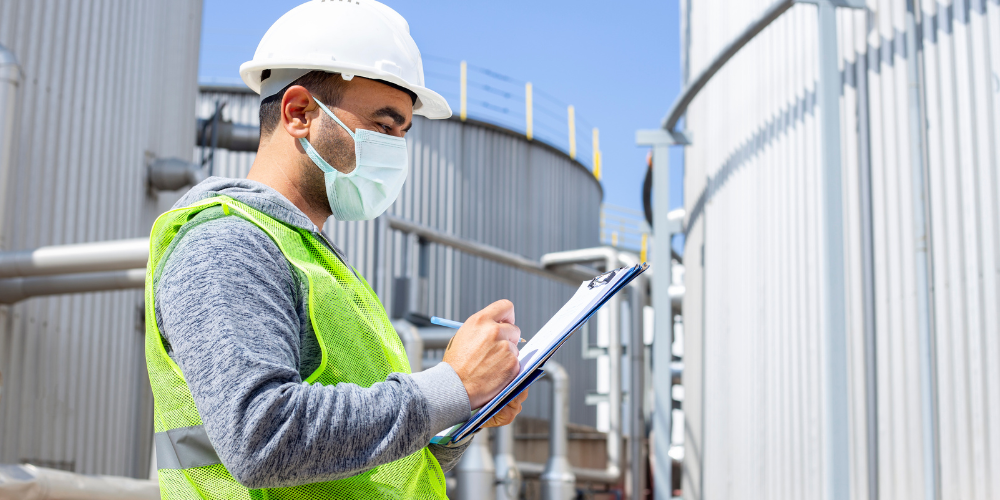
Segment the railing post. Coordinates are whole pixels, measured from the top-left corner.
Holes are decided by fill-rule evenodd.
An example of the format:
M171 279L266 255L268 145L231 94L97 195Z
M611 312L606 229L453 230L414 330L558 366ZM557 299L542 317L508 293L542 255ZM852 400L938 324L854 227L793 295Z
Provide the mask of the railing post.
M576 160L576 140L575 117L575 110L574 106L570 105L567 110L568 112L568 123L569 145L569 155L572 159Z
M531 82L527 82L525 86L526 123L526 137L529 141L533 140L533 90Z
M599 130L595 127L593 130L592 142L593 156L593 164L592 168L594 177L598 180L601 180L601 155L599 143Z
M467 65L466 61L461 61L460 66L460 119L464 122L467 118Z

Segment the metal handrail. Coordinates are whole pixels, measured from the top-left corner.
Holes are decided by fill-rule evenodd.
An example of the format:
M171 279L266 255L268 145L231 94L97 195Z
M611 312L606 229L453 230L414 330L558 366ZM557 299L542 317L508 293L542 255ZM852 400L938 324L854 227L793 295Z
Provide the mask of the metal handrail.
M537 261L531 260L520 255L488 245L464 239L460 237L393 216L386 216L391 229L413 234L431 242L448 246L463 252L497 262L540 276L544 277L573 286L578 286L583 281L592 279L596 273L593 269L577 265L561 266L555 269Z
M767 9L761 16L754 21L738 36L721 50L707 67L686 87L670 109L662 122L662 128L674 135L674 129L681 117L685 115L688 107L698 94L724 65L751 40L796 3L796 0L780 0Z

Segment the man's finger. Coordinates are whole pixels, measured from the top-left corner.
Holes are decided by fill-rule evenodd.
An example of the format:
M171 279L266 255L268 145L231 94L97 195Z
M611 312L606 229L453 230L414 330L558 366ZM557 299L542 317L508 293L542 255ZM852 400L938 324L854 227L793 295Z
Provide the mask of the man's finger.
M499 325L500 337L503 339L513 343L516 345L520 342L521 334L520 328L515 325L506 323L502 323Z
M481 312L483 315L497 322L513 324L515 321L514 306L511 301L504 299L495 302L484 308Z

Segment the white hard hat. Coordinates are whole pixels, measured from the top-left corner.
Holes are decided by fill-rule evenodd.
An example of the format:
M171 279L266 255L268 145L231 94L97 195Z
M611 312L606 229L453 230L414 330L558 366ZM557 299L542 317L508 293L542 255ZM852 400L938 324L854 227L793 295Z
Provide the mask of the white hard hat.
M341 73L347 78L358 76L390 83L411 91L417 96L413 110L414 114L433 119L449 118L452 113L447 101L440 95L425 87L421 56L404 18L388 6L374 0L313 0L293 8L277 20L264 35L252 60L240 65L240 76L250 88L265 98L278 92L300 77L314 70ZM262 84L261 77L264 70L271 70L270 76Z

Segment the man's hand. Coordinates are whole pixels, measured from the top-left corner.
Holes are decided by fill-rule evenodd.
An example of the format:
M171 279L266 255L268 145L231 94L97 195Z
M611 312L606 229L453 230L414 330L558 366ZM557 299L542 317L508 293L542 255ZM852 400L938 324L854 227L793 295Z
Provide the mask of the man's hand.
M525 390L498 412L482 426L483 428L504 426L510 424L517 415L521 412L522 404L526 399L528 394L528 387Z
M513 324L515 317L513 304L507 300L499 300L469 318L450 341L443 358L456 372L466 388L472 408L479 408L499 393L519 372L518 352L517 345L520 339L520 329Z

